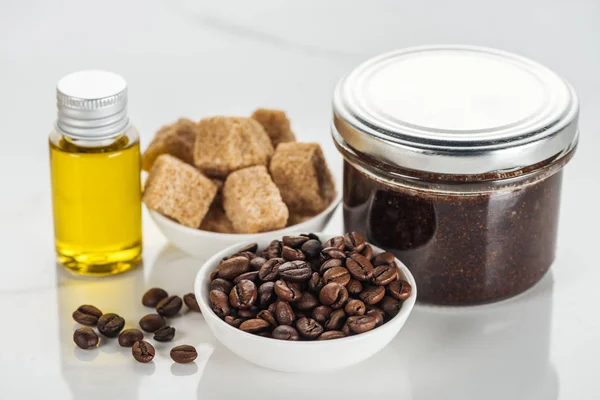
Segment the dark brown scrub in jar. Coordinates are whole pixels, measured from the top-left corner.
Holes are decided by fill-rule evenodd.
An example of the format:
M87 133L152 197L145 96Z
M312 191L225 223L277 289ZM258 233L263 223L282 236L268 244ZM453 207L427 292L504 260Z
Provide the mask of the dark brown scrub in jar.
M436 304L459 305L486 303L514 296L528 289L541 279L551 266L555 253L563 167L573 155L578 139L577 125L578 103L576 95L567 83L547 68L521 57L490 49L456 46L407 49L382 55L364 63L339 83L334 96L334 117L332 132L337 147L344 157L344 211L345 231L356 231L365 235L368 241L394 253L413 272L419 291L419 301Z

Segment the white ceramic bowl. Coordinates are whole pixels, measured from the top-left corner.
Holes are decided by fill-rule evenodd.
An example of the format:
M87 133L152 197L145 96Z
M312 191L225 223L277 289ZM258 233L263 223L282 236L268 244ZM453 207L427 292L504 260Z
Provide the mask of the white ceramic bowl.
M341 200L341 193L336 198L325 210L313 217L301 223L278 230L254 234L227 234L195 229L184 226L154 210L149 210L150 215L164 235L178 248L189 255L205 259L209 258L216 252L243 241L256 242L265 238L280 238L285 235L296 232L313 232L322 231L328 223Z
M323 341L285 341L262 337L244 332L227 324L212 311L209 301L210 274L223 258L232 254L251 242L237 244L219 252L212 257L200 268L195 281L195 294L205 320L209 328L219 341L237 355L259 366L286 372L319 372L338 369L358 363L374 355L386 346L398 333L407 319L415 303L417 290L414 279L406 266L396 259L399 270L400 277L411 284L412 292L409 298L405 300L398 314L385 324L368 332L345 338ZM265 248L276 235L272 235L255 240L261 248ZM323 242L336 235L317 233ZM375 254L382 252L379 248L372 246Z

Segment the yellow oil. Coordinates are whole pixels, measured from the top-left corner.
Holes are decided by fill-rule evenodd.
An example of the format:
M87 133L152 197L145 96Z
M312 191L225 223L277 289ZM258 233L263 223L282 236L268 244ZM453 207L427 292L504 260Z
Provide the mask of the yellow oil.
M110 275L126 271L140 263L142 249L140 166L140 148L137 135L126 134L106 144L90 146L90 143L79 143L54 132L50 137L50 159L55 242L57 261L73 272L89 275Z

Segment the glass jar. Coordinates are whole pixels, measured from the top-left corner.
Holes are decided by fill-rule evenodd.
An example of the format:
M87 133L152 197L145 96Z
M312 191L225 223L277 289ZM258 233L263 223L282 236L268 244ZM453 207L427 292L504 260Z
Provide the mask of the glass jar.
M419 291L419 300L426 303L456 305L479 304L511 297L525 291L541 279L551 266L555 255L563 167L573 155L577 142L578 100L570 85L547 68L522 57L492 49L462 46L438 46L413 48L385 54L365 62L339 82L334 95L333 139L344 158L344 230L361 232L374 244L393 252L414 274Z

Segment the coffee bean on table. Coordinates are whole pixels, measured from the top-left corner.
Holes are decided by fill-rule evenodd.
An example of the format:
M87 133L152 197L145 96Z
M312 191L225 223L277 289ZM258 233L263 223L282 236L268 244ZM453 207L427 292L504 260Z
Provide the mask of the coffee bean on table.
M378 305L382 308L386 315L387 315L391 318L395 317L398 313L402 305L402 303L390 296L385 296Z
M377 303L382 300L385 294L385 287L381 286L370 286L365 289L359 294L359 298L367 305L372 305Z
M298 332L294 327L286 325L280 325L275 328L272 333L272 337L275 339L284 340L296 341L300 339L300 336Z
M321 275L317 272L313 272L310 279L309 280L307 286L308 286L308 290L315 292L319 292L323 285L323 283L321 279Z
M264 307L268 305L275 298L274 287L274 282L264 282L258 289L258 306Z
M209 293L209 299L213 310L219 317L223 318L230 314L231 310L229 304L228 295L223 292L219 290L211 290Z
M313 294L309 292L305 292L300 300L294 303L294 307L302 311L311 311L311 310L319 305L319 301L317 297Z
M284 263L279 266L278 271L279 276L284 280L290 282L303 282L308 280L312 275L312 270L309 264L304 261L297 260L295 261L289 261Z
M268 259L277 258L281 258L282 254L282 244L281 242L277 240L273 240L269 245L266 250L266 254Z
M375 328L376 324L376 319L371 316L363 315L361 316L354 316L348 317L347 322L349 329L353 332L358 334L366 332L371 330Z
M258 293L256 286L252 281L248 280L243 280L234 286L229 295L229 299L230 305L236 308L243 309L248 309L253 306L256 300Z
M330 317L333 310L331 307L320 305L315 308L312 312L312 318L316 320L317 322L321 323L325 323Z
M118 337L118 342L120 346L125 347L132 347L135 342L143 340L144 335L140 330L136 329L126 329L121 332Z
M350 282L351 276L346 268L339 266L341 267L334 267L326 270L323 275L323 284L327 284L331 282L335 282L340 284L343 286L345 286Z
M262 331L267 330L270 326L269 322L259 318L254 318L243 322L240 326L239 329L246 332L250 333L254 333Z
M325 322L325 329L328 330L337 330L341 329L345 322L347 317L345 313L344 309L337 309L339 310L334 310L331 314L329 320Z
M361 252L364 248L366 244L366 240L364 236L357 232L349 232L344 235L345 250L352 252Z
M85 350L87 349L94 348L98 345L99 340L98 336L92 328L86 327L83 327L76 329L73 335L73 340L78 347Z
M132 354L135 360L141 363L146 363L151 362L155 355L155 349L151 344L143 340L135 342L132 348Z
M347 336L343 333L344 332L333 330L325 332L324 332L316 339L319 340L328 340L342 338Z
M156 331L154 334L153 339L160 342L166 342L170 341L174 338L176 330L172 327L168 326L164 326Z
M346 286L347 292L351 295L358 295L363 289L361 282L355 279L351 279L347 285Z
M387 265L394 264L395 264L395 256L390 252L384 252L377 255L372 259L372 263L374 267L387 264Z
M307 338L311 339L315 339L324 332L323 326L313 319L311 318L302 318L296 321L296 328L300 335Z
M97 326L99 332L105 336L112 338L116 337L123 328L125 323L124 319L118 315L113 313L109 313L107 314L103 314L98 320Z
M276 320L274 314L267 310L262 310L256 314L257 317L266 321L270 323L269 324L273 326L277 326L278 325Z
M152 288L145 292L142 298L142 305L149 307L154 307L164 298L168 297L168 293L164 290L160 288Z
M366 312L366 307L364 303L360 300L354 299L350 299L346 304L344 308L345 311L348 316L364 315Z
M228 280L232 280L239 275L249 270L249 258L242 256L236 256L226 260L221 261L217 269L217 277Z
M291 325L296 318L295 314L290 304L284 301L278 301L275 305L275 312L274 314L278 323L281 325Z
M255 258L251 260L249 264L251 269L257 271L259 271L261 266L267 261L265 258L261 257L255 257Z
M280 258L274 258L270 259L262 265L259 271L259 275L258 276L260 280L265 281L275 281L278 276L278 271L281 264L284 263L284 259Z
M324 286L319 293L319 299L323 305L327 305L335 309L342 307L348 299L348 293L345 287L338 283L332 282Z
M290 247L296 249L301 248L306 242L310 240L308 237L304 236L283 236L282 241L282 245Z
M376 285L382 285L384 286L396 280L398 276L398 270L395 264L386 264L375 267L374 269L372 282Z
M249 271L244 273L237 276L233 281L234 285L238 283L242 280L249 280L253 282L255 282L258 280L258 276L259 272L257 271Z
M72 316L75 321L80 324L90 326L94 326L97 324L98 320L102 315L102 312L96 307L92 305L81 305L73 312Z
M310 258L318 258L322 249L322 244L317 240L313 239L309 239L308 241L304 243L301 247L301 250Z
M173 360L178 363L189 363L195 360L198 355L196 350L193 346L187 345L181 345L175 347L170 351L170 355Z
M411 291L412 293L412 288L409 283L404 280L399 280L389 284L387 290L390 296L391 296L398 300L405 300L410 297Z
M294 283L289 283L283 280L276 280L274 287L275 294L283 300L290 302L292 302L300 300L302 296L302 293L299 287Z
M326 241L323 246L325 248L329 247L333 248L336 248L343 251L345 248L345 241L343 236L336 236Z
M189 293L183 296L183 300L187 307L191 310L200 313L201 311L194 293Z
M220 278L217 278L212 281L211 282L210 286L210 290L219 290L227 294L229 294L229 293L233 287L233 283L224 279Z
M165 317L172 317L176 315L181 309L183 304L182 299L178 296L170 296L165 298L158 303L156 307L157 313Z
M352 253L346 261L346 267L353 278L362 281L368 281L372 279L373 275L374 269L371 263L367 258L362 255L358 253Z
M142 329L147 332L151 333L156 331L166 325L166 321L161 315L157 314L147 314L140 319L139 324Z

